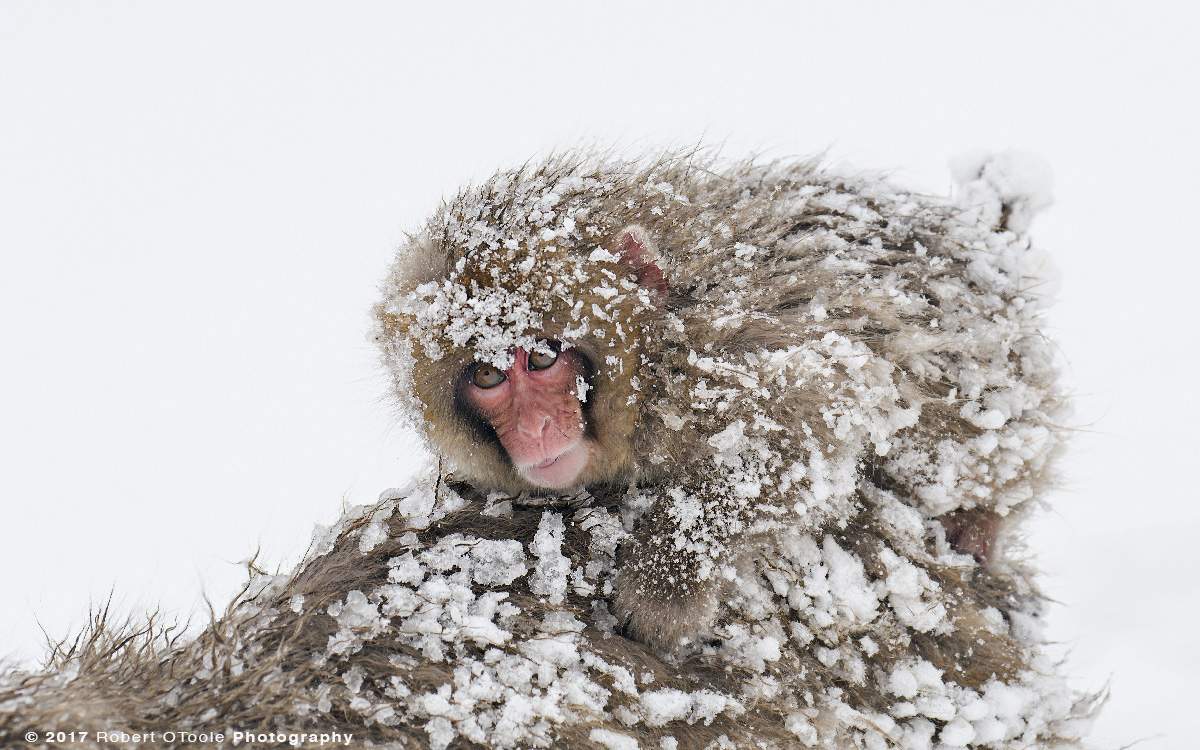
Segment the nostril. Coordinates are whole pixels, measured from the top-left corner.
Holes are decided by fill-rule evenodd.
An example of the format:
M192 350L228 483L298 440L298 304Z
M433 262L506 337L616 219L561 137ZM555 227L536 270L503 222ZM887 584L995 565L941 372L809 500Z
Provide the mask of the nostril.
M547 427L552 421L551 417L547 415L535 415L530 418L520 420L519 427L521 433L529 437L538 438L545 433Z

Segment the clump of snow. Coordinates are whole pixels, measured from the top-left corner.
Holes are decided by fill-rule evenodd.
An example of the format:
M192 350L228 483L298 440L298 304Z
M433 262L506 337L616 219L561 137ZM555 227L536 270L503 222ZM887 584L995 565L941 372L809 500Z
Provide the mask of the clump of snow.
M386 519L382 517L378 516L373 518L366 528L362 530L360 538L360 550L364 552L369 552L386 539L387 535L385 523Z
M635 737L610 730L604 729L593 729L589 734L589 739L602 745L610 750L639 750L640 746Z
M543 514L541 523L535 537L532 552L538 561L530 583L531 590L536 594L546 597L551 604L561 604L565 598L571 566L571 560L562 554L561 549L565 527L560 515L548 511Z
M965 205L977 205L982 210L987 210L996 224L1003 206L1008 208L1007 226L1017 233L1029 231L1034 215L1053 203L1053 174L1048 162L1035 154L1019 151L1007 151L996 154L980 150L965 153L951 159L950 166L954 181L960 187L959 201Z

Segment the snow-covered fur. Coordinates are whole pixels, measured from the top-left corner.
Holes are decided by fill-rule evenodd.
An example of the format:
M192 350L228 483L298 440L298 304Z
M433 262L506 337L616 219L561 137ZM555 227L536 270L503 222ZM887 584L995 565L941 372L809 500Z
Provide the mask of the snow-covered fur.
M47 671L0 676L0 746L68 748L228 747L243 734L275 736L248 746L335 746L350 735L349 747L436 748L890 748L1017 748L1073 744L1090 722L1091 703L1069 689L1037 644L1037 600L1018 578L987 592L964 565L938 566L924 545L896 541L919 538L924 526L915 512L880 493L869 504L854 539L796 533L740 580L737 594L724 602L717 637L683 654L666 654L617 634L604 604L615 574L615 553L630 525L611 498L580 497L540 507L486 500L431 473L370 510L357 509L317 540L309 556L291 576L254 576L249 590L201 636L189 643L172 643L169 631L142 632L98 623L78 640L59 649ZM76 731L75 739L24 741L27 732ZM975 621L967 628L944 620L947 609L969 609ZM1002 634L1003 650L977 651L987 633ZM895 548L876 565L864 551L889 544Z
M669 304L659 307L626 285L596 296L637 308L611 368L630 367L649 377L614 384L639 415L625 433L633 455L610 478L566 498L492 493L480 477L505 465L494 453L475 464L460 438L441 436L450 405L407 400L410 418L456 461L459 474L433 470L370 508L349 512L290 576L252 576L248 590L198 638L181 644L160 631L139 634L100 623L55 653L46 671L0 676L0 746L147 747L145 740L98 741L96 731L156 734L149 746L231 744L239 732L282 735L277 744L319 745L321 734L354 735L350 746L645 748L1011 748L1078 744L1096 701L1069 688L1044 650L1039 622L1044 603L1011 539L972 558L954 539L982 518L1001 518L1009 531L1045 488L1063 417L1052 350L1040 334L1040 261L1023 231L1044 196L1016 157L977 158L959 164L960 192L953 201L914 194L876 177L829 174L809 164L739 164L724 168L693 155L626 164L569 156L501 175L451 201L412 241L387 286L379 335L403 398L416 380L445 377L475 358L500 364L509 348L543 339L548 321L514 315L514 298L460 295L449 275L459 263L444 246L519 251L534 279L540 263L579 264L578 256L542 252L548 245L591 244L587 258L609 263L603 244L628 226L647 233L668 283ZM670 567L684 548L710 585L701 636L664 650L625 635L618 596L647 582L646 561ZM555 339L590 352L620 336L602 302L586 309L567 302ZM25 741L26 731L90 731L84 739ZM190 744L167 732L207 733Z
M571 154L498 175L448 202L402 250L377 311L381 342L402 406L459 478L484 491L545 492L519 474L494 434L460 402L465 370L482 361L506 369L517 347L557 346L579 352L590 367L579 393L587 428L599 446L580 479L591 490L605 485L625 494L624 506L644 514L623 550L613 607L627 633L663 647L706 636L719 601L754 555L777 544L777 533L853 534L873 495L882 492L943 525L925 535L1002 571L995 534L1037 494L1057 445L1061 400L1054 388L1053 348L1040 336L1039 256L1009 223L1026 224L1039 196L1002 160L964 161L957 169L966 179L961 203L931 199L872 176L834 174L806 162L718 164L693 154L628 163ZM876 566L886 550L869 552Z

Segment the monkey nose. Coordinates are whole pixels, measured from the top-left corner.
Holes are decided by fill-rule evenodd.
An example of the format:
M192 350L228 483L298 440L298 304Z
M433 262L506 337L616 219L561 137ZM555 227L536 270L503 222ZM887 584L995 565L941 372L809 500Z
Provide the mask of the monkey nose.
M519 428L520 432L528 437L539 438L545 433L547 427L551 421L551 417L548 415L540 414L520 421Z

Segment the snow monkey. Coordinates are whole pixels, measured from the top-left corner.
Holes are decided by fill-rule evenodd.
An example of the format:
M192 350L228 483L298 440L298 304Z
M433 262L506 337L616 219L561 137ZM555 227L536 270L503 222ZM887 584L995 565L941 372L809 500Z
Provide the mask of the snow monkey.
M1052 356L1033 326L1040 305L1022 259L1029 246L1019 233L1033 206L1004 197L991 162L977 164L957 202L915 194L873 176L838 175L809 162L720 164L706 156L686 153L630 162L570 153L496 175L449 201L403 246L376 311L379 341L402 404L461 480L487 493L617 498L631 534L622 546L611 608L629 636L664 648L705 635L733 573L789 527L852 536L879 493L894 495L926 519L926 544L971 566L996 563L1000 522L1035 494L1056 441Z

